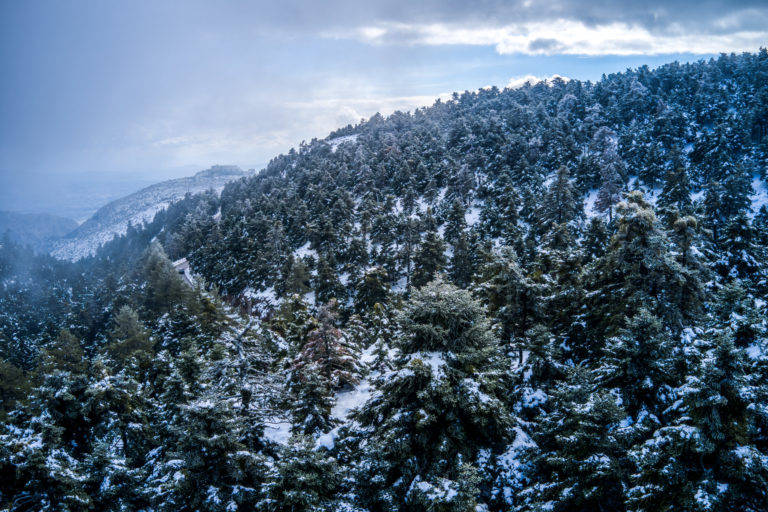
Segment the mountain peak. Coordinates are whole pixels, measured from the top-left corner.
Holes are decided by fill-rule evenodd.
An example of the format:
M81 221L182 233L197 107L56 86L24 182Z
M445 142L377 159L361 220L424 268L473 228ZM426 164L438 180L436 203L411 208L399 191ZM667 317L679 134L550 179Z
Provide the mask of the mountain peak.
M195 178L206 178L230 176L245 176L246 174L239 166L233 165L214 165L208 169L199 172L194 175Z

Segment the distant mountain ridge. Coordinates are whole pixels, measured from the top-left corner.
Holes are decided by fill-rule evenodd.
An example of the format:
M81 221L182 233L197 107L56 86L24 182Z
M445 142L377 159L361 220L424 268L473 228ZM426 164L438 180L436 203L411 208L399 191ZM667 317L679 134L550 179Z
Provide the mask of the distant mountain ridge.
M56 258L75 261L94 254L98 248L115 237L126 233L129 225L140 225L145 222L151 221L155 214L172 203L181 199L187 194L194 194L210 189L220 191L227 182L249 175L238 166L215 165L190 177L180 178L161 182L109 203L98 210L94 215L63 238L53 242L50 252Z

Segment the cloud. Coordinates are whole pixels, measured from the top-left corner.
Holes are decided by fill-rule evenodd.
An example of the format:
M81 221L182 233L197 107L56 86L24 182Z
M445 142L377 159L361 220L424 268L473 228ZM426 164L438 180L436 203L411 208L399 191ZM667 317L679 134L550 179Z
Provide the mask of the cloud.
M532 41L528 44L528 48L530 52L545 51L553 52L555 51L563 46L557 39L551 38L539 38Z
M344 87L332 82L319 87L306 99L281 99L280 108L268 116L261 115L263 106L246 99L231 105L219 105L221 121L213 123L209 117L186 104L187 116L169 115L166 111L162 117L146 119L146 123L134 127L131 147L120 153L119 160L134 163L142 159L165 166L179 168L205 162L234 163L247 167L265 164L270 158L314 137L324 137L333 130L348 124L356 124L378 112L386 116L398 110L405 111L431 105L438 99L447 100L451 98L450 92L434 95L389 95L376 91L371 85L361 81L350 80L344 82ZM253 120L265 117L267 122L260 123ZM245 113L239 118L235 114L238 109Z
M667 26L664 31L654 31L641 25L624 22L614 22L602 24L589 24L584 21L563 18L542 22L533 22L496 27L480 26L471 27L451 24L429 24L421 25L397 23L358 28L344 34L340 33L331 34L330 37L355 39L374 45L392 44L411 45L473 45L494 46L499 54L552 55L556 54L593 56L608 55L652 55L676 53L708 54L726 52L754 51L768 42L768 29L758 30L742 30L737 28L739 16L735 16L731 19L719 20L717 30L708 31L692 31L678 24ZM732 31L724 31L723 27L732 27Z
M239 16L229 22L236 23L242 19L243 6L251 5L252 14L258 13L260 31L271 27L276 31L342 31L363 27L369 27L438 24L452 26L495 28L553 21L561 19L577 22L592 27L622 23L628 25L636 25L652 32L661 32L676 25L684 28L686 32L704 28L703 32L765 31L768 9L765 0L625 0L621 1L589 0L477 0L470 2L463 0L366 0L331 0L324 2L308 2L304 0L284 0L278 4L265 6L263 2L239 2L234 0L225 4Z

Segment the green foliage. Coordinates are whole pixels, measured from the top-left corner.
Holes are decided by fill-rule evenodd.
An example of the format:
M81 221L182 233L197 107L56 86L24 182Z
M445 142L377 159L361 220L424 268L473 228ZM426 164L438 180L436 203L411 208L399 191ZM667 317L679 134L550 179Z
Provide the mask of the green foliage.
M701 284L694 273L677 262L670 250L669 242L649 204L645 202L640 192L629 193L627 200L618 205L619 216L617 232L612 239L608 252L592 267L589 286L593 289L589 317L593 328L599 334L613 335L621 328L625 317L631 318L644 308L659 317L665 327L677 332L682 329L684 322L694 319L700 308L703 299Z
M766 511L768 433L766 279L767 209L750 213L753 173L766 168L766 50L755 54L724 55L712 60L612 73L595 83L557 80L513 89L469 91L413 112L374 117L276 157L260 172L214 191L185 198L78 263L56 261L1 239L0 254L0 510L501 510ZM198 284L190 288L169 261L186 258ZM656 213L642 194L662 186ZM598 199L586 212L585 198Z
M393 372L384 374L377 382L379 392L355 416L367 441L360 446L357 478L363 505L385 510L421 510L430 501L439 510L464 510L475 505L480 496L480 473L473 463L481 449L495 447L495 440L505 439L509 421L503 404L497 397L500 360L494 353L495 340L479 304L467 292L437 280L413 293L400 318L403 333L398 344L402 353Z
M0 422L6 421L8 413L24 403L31 386L28 378L23 371L9 362L4 361L0 361Z
M280 450L278 460L269 473L264 488L264 496L257 509L272 512L314 511L318 512L336 509L340 504L338 492L341 484L341 473L336 461L323 450L317 450L313 438L299 436L293 436L289 445Z
M438 273L446 266L445 249L444 243L438 234L433 230L427 232L426 236L414 258L414 267L411 286L418 288L422 287L436 277Z
M138 314L129 306L123 306L114 317L114 326L111 333L111 342L106 348L106 352L117 369L134 364L145 366L154 352L153 347L146 329L139 319Z

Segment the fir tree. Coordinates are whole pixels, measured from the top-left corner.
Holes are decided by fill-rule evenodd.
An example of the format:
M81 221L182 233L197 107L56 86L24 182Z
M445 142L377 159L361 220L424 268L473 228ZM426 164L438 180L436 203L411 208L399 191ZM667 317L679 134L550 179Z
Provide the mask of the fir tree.
M265 496L258 505L258 510L267 512L324 511L336 509L341 506L338 496L341 480L340 470L334 459L323 450L317 450L313 438L294 436L288 446L280 450L279 458L271 468L263 492Z
M411 283L413 287L420 288L436 277L437 273L441 271L446 265L445 248L443 241L436 231L430 229L427 233L418 251L414 260L414 268Z
M314 288L317 300L321 302L325 302L334 299L343 303L346 293L346 288L342 285L332 262L321 256L318 262L317 275Z
M455 247L459 238L466 227L466 210L462 202L456 197L451 204L447 217L444 235L446 241Z
M691 188L686 168L679 167L674 170L667 173L663 188L658 200L658 206L663 216L667 217L672 214L673 209L683 215L688 214L692 205L691 198Z
M474 264L472 252L465 234L461 233L455 243L451 257L449 269L449 275L453 283L461 288L467 288L471 284L474 273Z
M546 416L537 428L534 438L539 448L531 452L529 464L534 467L535 478L520 492L518 499L520 510L624 510L627 469L623 462L624 452L627 443L625 430L619 426L625 414L616 396L603 389L595 390L590 384L587 373L578 367L570 375L567 382L552 397L552 413Z
M480 497L479 470L472 464L481 449L494 447L495 440L504 439L508 422L503 405L495 396L498 376L496 368L499 361L494 353L495 341L478 303L465 292L436 280L415 293L401 316L403 335L397 343L402 354L397 362L395 371L384 375L377 384L379 390L356 416L368 440L361 448L358 482L361 504L381 510L421 510L428 504L436 510L464 510L475 505Z
M598 261L591 272L592 300L589 313L591 327L599 337L601 332L609 336L619 332L625 317L631 318L643 308L658 316L664 326L678 333L682 328L684 323L694 318L700 308L702 296L701 284L690 270L681 266L674 258L669 249L669 243L649 204L644 201L641 193L636 191L629 194L627 202L619 205L620 218L618 230L607 253Z
M390 290L387 273L382 267L372 267L365 272L362 279L357 286L355 301L356 308L359 313L363 313L371 310L375 304L383 304L387 302L389 296Z
M540 224L538 227L543 232L550 230L557 225L567 224L577 219L582 213L581 205L576 200L576 193L575 188L571 181L569 171L566 166L561 166L558 170L543 199Z
M129 306L123 306L114 317L114 327L111 334L113 342L106 347L107 353L114 362L116 369L135 363L142 367L147 365L154 352L147 330L140 321L136 312Z
M361 370L356 349L343 332L336 327L337 318L334 301L321 307L318 316L318 325L314 330L310 331L300 351L292 361L290 390L294 398L293 416L294 430L304 434L312 434L316 432L326 432L332 428L335 422L331 417L331 410L333 403L333 392L345 386L353 386L359 382Z
M501 339L504 344L517 348L522 359L523 340L525 332L535 324L538 316L538 310L537 287L523 272L518 263L517 258L513 250L507 247L502 247L498 252L494 253L490 262L485 265L481 271L479 294L487 305L489 314L499 323Z
M755 511L763 509L768 505L768 494L765 490L768 472L765 456L756 449L751 439L758 415L763 417L765 412L748 405L749 397L754 396L754 391L746 378L743 352L735 348L730 334L726 331L715 335L714 343L701 361L701 366L677 391L678 400L673 407L676 416L665 426L660 427L649 441L635 448L631 454L640 468L633 477L634 485L629 494L630 510L736 510Z

